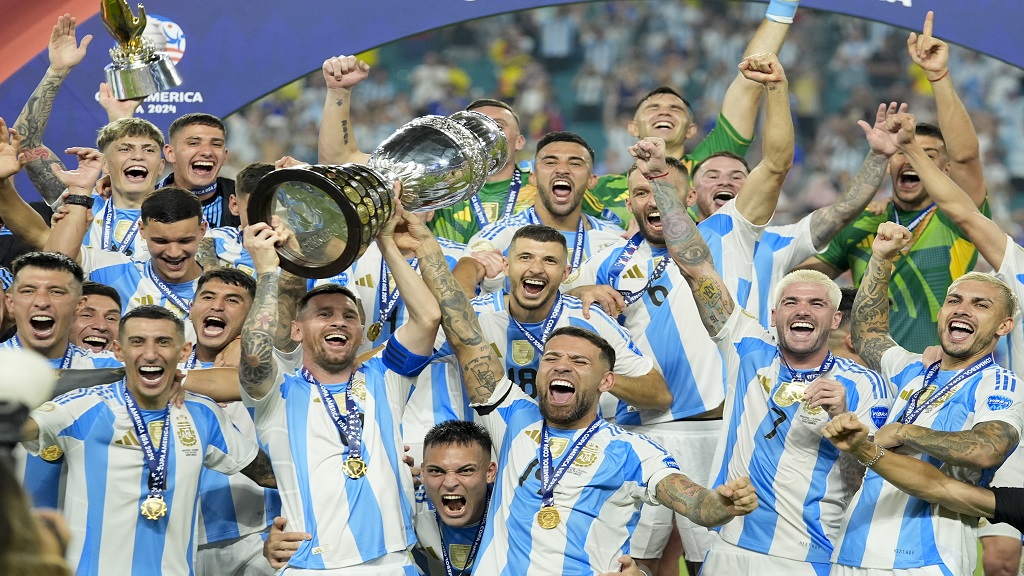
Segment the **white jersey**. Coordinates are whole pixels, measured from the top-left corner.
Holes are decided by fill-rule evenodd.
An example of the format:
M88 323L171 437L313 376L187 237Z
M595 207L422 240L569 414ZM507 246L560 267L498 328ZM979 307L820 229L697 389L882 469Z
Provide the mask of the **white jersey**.
M106 226L104 222L107 217L107 204L109 200L96 193L92 194L94 202L92 209L94 217L84 238L82 245L104 250L117 250L126 242L131 243L122 253L138 261L148 261L150 257L147 243L138 231L141 217L141 208L129 209L112 206L113 210L107 246L103 244Z
M270 392L260 400L254 400L243 391L243 402L255 409L255 426L260 439L268 448L281 496L282 510L290 531L306 531L313 539L303 542L289 561L289 567L310 570L343 568L368 562L392 552L403 552L415 542L412 520L413 487L411 475L402 460L403 450L400 429L401 417L414 380L394 373L386 350L362 364L352 381L352 395L359 411L364 417L361 429L361 456L367 465L366 475L357 479L347 477L342 466L349 453L316 388L299 374L285 372L286 368L277 359L277 378ZM323 383L344 414L347 383ZM393 338L388 344L389 349L397 344Z
M751 294L753 286L753 254L765 227L751 223L738 211L735 198L727 203L697 226L708 245L710 252L726 286L735 299L738 307L744 308L754 303ZM728 265L717 264L726 261Z
M241 270L251 276L256 277L254 265L251 257L243 245L243 231L240 227L227 226L215 228L208 228L206 238L212 238L214 243L214 252L222 266Z
M995 274L1008 285L1017 297L1019 303L1024 301L1024 249L1007 235L1005 252L999 269ZM1014 319L1015 323L1012 331L1007 335L1009 356L1008 363L1011 369L1015 373L1019 372L1024 373L1024 317L1022 317L1020 307L1018 307L1018 312Z
M497 250L506 256L513 237L518 229L528 225L544 225L533 206L524 211L487 225L471 238L465 255L468 256L470 252ZM604 247L620 241L623 230L611 222L583 214L586 224L590 226L585 230L583 236L583 254L580 258L580 263L595 254ZM560 231L566 239L568 251L568 264L574 262L577 231ZM578 266L565 281L572 282L579 271Z
M971 574L975 569L977 550L975 532L977 518L959 514L910 496L869 470L843 521L834 561L841 565L884 570L937 566L951 574ZM960 383L952 390L939 396L913 423L936 431L951 432L968 430L986 421L1002 421L1014 427L1019 433L1022 428L1022 401L1024 393L1015 374L993 363ZM899 391L888 422L897 422L907 407L909 396L922 388L927 367L921 362L921 355L911 353L900 347L894 347L883 353L881 374ZM947 465L936 458L920 453L907 453L938 467L943 472L959 480L984 487L991 478L994 468L981 471ZM940 388L960 371L940 371L933 385Z
M64 513L72 533L68 557L78 576L116 574L191 575L195 541L193 537L200 473L203 466L234 475L251 463L259 451L255 443L238 433L221 409L209 399L188 393L183 408L170 407L170 423L174 434L169 438L168 477L164 499L169 510L160 520L147 520L140 515L140 505L148 496L149 469L124 402L124 382L73 391L41 406L30 415L41 428L38 440L24 444L34 454L45 446L58 445L68 462L68 479ZM155 446L159 446L164 411L140 410Z
M821 252L813 246L810 225L813 213L793 224L782 226L767 226L754 251L752 296L748 301L749 310L757 316L762 326L769 327L771 311L774 307L776 285L786 274L808 258Z
M474 421L474 413L470 408L463 385L459 363L454 355L440 352L434 356L431 361L416 378L416 382L406 407L402 423L403 441L415 451L420 447L426 434L433 426L449 420ZM421 459L421 454L413 453L413 457L418 463ZM438 333L442 338L444 333Z
M539 462L543 421L536 403L507 379L502 379L491 399L501 403L477 408L482 423L489 432L498 457L498 470L481 551L473 573L484 575L530 575L537 574L588 575L618 571L617 558L630 552L629 539L638 518L640 504L660 505L655 496L657 482L679 471L677 464L662 448L643 436L634 434L603 420L554 488L554 505L561 518L553 529L540 528L535 518L542 505ZM584 430L564 430L550 427L552 467L559 467L568 447Z
M792 370L782 362L778 347L766 329L749 313L737 307L715 339L727 363L729 387L711 485L718 485L747 475L759 496L759 507L749 515L735 518L720 528L720 535L727 542L748 550L798 561L829 564L841 520L856 487L845 485L843 468L850 460L840 460L840 451L822 435L821 429L829 420L824 408L808 409L800 382L811 370ZM874 430L886 422L893 397L880 375L847 359L835 358L835 362L822 377L836 380L846 388L847 407Z
M200 479L200 504L197 528L198 545L235 539L251 534L262 532L280 513L280 499L276 490L262 487L243 474L228 475L209 469L203 469ZM240 433L258 443L254 423L250 413L241 402L229 402L224 407L224 411Z

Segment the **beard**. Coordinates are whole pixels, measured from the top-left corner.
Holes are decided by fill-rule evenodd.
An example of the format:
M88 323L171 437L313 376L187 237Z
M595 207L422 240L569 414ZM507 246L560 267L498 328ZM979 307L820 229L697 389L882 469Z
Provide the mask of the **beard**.
M546 394L539 395L538 399L539 407L542 417L551 424L562 427L568 427L585 418L597 403L597 391L582 392L578 391L574 394L572 403L566 406L553 406Z

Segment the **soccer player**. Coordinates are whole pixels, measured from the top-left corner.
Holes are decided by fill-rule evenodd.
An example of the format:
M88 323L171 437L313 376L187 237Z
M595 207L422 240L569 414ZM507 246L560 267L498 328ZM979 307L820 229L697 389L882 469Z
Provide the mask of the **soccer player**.
M122 307L120 297L116 290L109 286L85 280L82 285L83 302L77 309L70 333L72 344L97 353L111 350L116 340Z
M203 466L230 474L241 472L265 486L275 486L268 458L255 443L237 432L217 405L207 398L187 394L182 408L168 402L175 389L176 366L189 352L182 321L168 310L146 305L123 316L116 353L125 362L126 378L118 383L67 393L33 411L22 432L22 440L29 452L38 453L42 447L57 445L66 455L69 476L64 510L73 534L68 558L81 575L125 573L193 575L193 533L200 472Z
M888 421L875 435L875 444L939 465L945 474L983 486L1018 444L1022 422L1020 403L1024 395L1013 373L995 364L992 354L999 337L1012 331L1017 304L1011 289L993 276L977 273L966 274L950 285L938 317L941 361L925 367L920 356L898 346L889 333L889 284L895 259L904 257L913 233L898 224L887 222L880 224L872 246L873 253L854 305L853 342L866 364L879 372L899 393ZM936 508L885 483L878 474L870 471L844 518L834 558L837 574L864 574L871 570L894 571L926 567L930 573L972 573L976 564L975 519Z
M291 325L291 338L301 344L301 369L294 371L279 365L273 354L278 305L278 257L274 246L286 240L265 223L252 224L245 230L245 244L256 266L257 282L256 302L243 327L240 378L243 401L254 410L256 427L278 471L283 515L297 528L311 534L290 559L289 568L342 574L345 570L372 562L374 573L383 576L415 574L406 550L416 541L412 528L412 482L403 462L400 427L403 409L413 383L412 378L428 361L436 334L440 311L391 238L398 220L392 219L379 234L378 242L410 310L410 320L398 328L382 352L358 365L354 362L363 337L363 321L357 301L348 289L331 284L315 288L300 299L295 321Z
M498 472L488 522L474 572L494 575L506 569L522 574L531 568L564 573L604 572L618 569L618 556L629 551L629 538L641 502L669 505L704 526L724 523L736 515L749 513L756 505L756 497L745 478L710 492L678 473L674 460L649 439L631 434L597 417L598 396L614 387L615 350L599 336L583 328L567 326L554 331L546 341L537 377L539 401L535 401L510 381L492 343L487 340L469 300L445 264L442 251L427 228L403 214L407 232L400 241L416 251L424 280L441 305L443 327L462 367L467 394L492 437L498 457Z
M436 211L429 225L437 236L457 243L466 244L483 226L522 211L533 203L533 198L520 193L524 186L524 176L516 163L516 155L527 144L521 132L519 117L507 103L491 99L479 99L470 103L465 109L486 115L500 126L508 142L509 160L499 171L489 176L485 184L476 196ZM369 76L370 66L353 56L340 56L327 59L323 65L324 78L327 85L327 94L320 126L319 143L319 162L329 164L356 163L365 164L370 156L358 150L354 130L350 130L350 111L353 89Z
M687 212L674 186L655 177L650 184L659 209L668 254L694 293L699 314L709 335L717 342L727 366L727 389L722 436L718 444L716 482L748 476L761 497L761 506L749 516L723 526L702 565L706 574L827 574L836 528L849 496L856 490L861 470L823 439L820 430L825 420L851 409L866 417L875 416L882 423L892 400L880 376L846 360L835 358L827 348L828 334L839 322L839 287L818 272L796 272L781 281L771 319L778 332L778 344L753 316L736 306L711 257L711 252ZM642 140L630 150L637 159L638 171L648 177L663 174L667 168L660 148Z
M190 113L175 119L168 128L168 143L163 147L167 161L173 165L173 172L159 183L158 187L176 186L193 192L202 203L204 219L210 227L239 226L239 217L230 210L231 197L234 193L235 181L218 176L227 160L226 132L222 119L206 113Z
M189 314L190 321L197 336L193 349L185 363L185 369L213 367L217 357L233 344L237 345L245 319L251 308L255 294L255 279L242 271L230 268L217 268L204 273L197 281L196 295ZM228 364L237 366L237 360Z
M197 258L206 270L221 267L236 268L254 277L255 275L251 258L244 248L242 238L244 228L249 225L247 210L248 200L260 180L275 169L273 164L259 162L250 164L241 169L236 176L234 190L229 208L238 217L239 224L208 228L206 235L201 242Z
M544 136L537 144L534 169L530 174L530 182L537 186L537 201L533 206L518 214L504 218L488 225L470 239L467 256L461 259L454 272L469 294L475 293L478 285L484 292L493 292L505 285L496 257L506 254L517 229L530 224L547 225L559 231L571 247L569 253L570 268L567 280L574 279L583 261L603 247L618 240L623 231L612 223L584 214L581 205L584 192L597 181L593 173L594 151L584 139L572 132L552 132ZM480 251L489 256L472 256Z
M964 241L964 233L952 222L950 213L938 209L918 173L902 154L895 154L889 160L888 171L892 179L893 199L883 214L864 212L832 240L826 251L806 261L802 266L819 270L833 278L850 269L855 286L862 282L871 256L871 240L881 222L894 222L907 227L914 235L907 256L896 261L892 312L895 320L892 325L894 339L900 346L919 354L928 346L937 344L937 315L946 290L953 280L974 268L977 252L972 244ZM928 12L922 35L911 33L907 43L911 59L922 69L932 85L936 101L939 125L919 124L915 137L938 169L947 173L968 194L984 214L989 213L978 140L969 116L950 79L948 45L932 36L933 14Z

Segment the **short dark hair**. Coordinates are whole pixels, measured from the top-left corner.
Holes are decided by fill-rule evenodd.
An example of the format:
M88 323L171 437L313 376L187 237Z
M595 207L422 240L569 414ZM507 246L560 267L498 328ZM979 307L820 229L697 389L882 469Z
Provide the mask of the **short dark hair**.
M468 112L483 107L496 107L504 109L510 112L516 123L517 131L521 128L520 118L509 104L495 99L484 98L480 99L476 99L465 107ZM512 146L513 142L508 144Z
M93 295L107 297L114 301L119 309L122 308L122 302L119 294L116 289L108 285L91 281L85 281L82 285L82 292L83 296L91 296Z
M679 98L683 103L691 119L694 117L691 104L678 92L674 89L667 86L661 86L653 90L640 99L637 104L634 111L634 116L639 110L643 104L643 103L655 96L663 94L668 94Z
M226 135L226 131L224 123L219 117L206 113L187 113L174 120L170 125L168 131L168 140L173 139L176 134L183 129L189 126L196 125L202 125L217 128Z
M690 172L684 163L680 160L671 156L667 156L665 160L669 167L674 169L685 177L689 178ZM627 169L627 177L639 168L635 162Z
M19 273L24 269L30 267L56 271L61 271L69 273L73 276L75 283L81 286L84 281L84 272L82 267L72 259L62 253L35 251L21 255L11 263L12 284L16 283Z
M260 180L268 174L274 171L275 167L271 164L262 162L256 162L246 166L239 171L235 178L235 194L238 196L248 197L254 191Z
M204 272L198 280L196 288L197 295L206 283L212 281L219 281L223 283L244 288L253 299L255 297L256 289L256 282L250 275L235 268L222 267L209 270Z
M119 323L119 338L125 335L125 328L127 321L134 318L158 320L167 320L173 322L175 326L176 335L184 340L184 321L168 309L155 305L144 305L129 311L122 316Z
M608 362L608 371L614 371L615 359L616 354L614 348L602 337L596 333L587 329L576 326L563 326L553 331L548 338L548 342L552 338L563 335L568 336L585 339L594 345L599 349L601 358Z
M365 316L359 299L351 289L333 283L327 283L315 287L304 294L299 300L297 304L297 314L302 313L307 307L311 299L317 296L327 294L335 294L345 296L355 304L359 317L361 323L365 324Z
M742 156L731 151L723 150L710 155L703 159L693 166L691 174L695 176L704 163L714 158L723 157L740 161L749 174L750 170L750 167L746 159Z
M592 164L596 158L595 151L582 137L575 133L566 131L550 132L541 137L537 144L536 148L535 157L540 154L541 150L548 145L557 142L568 142L578 144L586 149L590 156Z
M204 217L201 203L194 193L175 186L168 186L159 189L147 196L141 206L141 217L143 224L151 221L168 224L196 218L202 223Z
M517 241L522 239L535 241L545 243L554 243L559 244L565 252L568 250L566 241L563 234L550 226L533 224L529 224L516 230L509 245L509 251L511 254L511 248Z
M942 141L945 146L944 138L940 129L938 126L928 123L917 123L915 127L915 134L919 136L933 137L941 141Z
M442 422L432 427L427 433L423 441L424 452L429 448L435 446L448 446L452 445L465 446L478 446L490 457L492 445L491 437L485 428L476 423L454 419Z
M838 311L842 313L842 317L840 322L839 329L848 331L852 320L852 310L858 289L850 287L841 287L840 289L842 296L839 304Z

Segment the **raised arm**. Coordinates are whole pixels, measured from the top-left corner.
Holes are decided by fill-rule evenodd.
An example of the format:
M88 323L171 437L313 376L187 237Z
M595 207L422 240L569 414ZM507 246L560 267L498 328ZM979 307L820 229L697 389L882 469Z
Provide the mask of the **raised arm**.
M747 478L743 477L718 487L715 491L709 490L695 483L683 474L673 474L659 481L656 488L656 498L664 505L683 515L696 524L709 527L717 526L726 523L734 517L752 512L757 506L757 497Z
M897 345L890 335L889 328L889 296L888 291L894 260L911 240L911 234L906 228L891 222L884 222L878 227L872 247L872 254L857 293L852 310L851 334L854 347L868 367L876 371L880 369L882 356L889 349Z
M899 149L905 156L918 175L929 196L950 220L959 227L993 268L997 270L1001 267L1006 248L1007 236L998 225L981 213L975 201L952 179L936 167L927 153L917 142L915 136L915 118L908 113L892 118L889 122L889 132Z
M366 79L370 70L369 65L353 56L337 56L324 61L322 69L327 88L327 93L320 127L318 161L325 164L365 163L370 156L359 151L351 124L350 114L352 93L353 88L360 82Z
M269 393L278 375L277 367L273 355L278 306L279 259L275 247L283 240L268 224L260 222L247 227L244 232L244 246L252 257L257 275L257 287L253 305L242 329L241 361L239 368L239 384L252 399L259 400Z
M986 199L986 188L981 161L979 140L967 110L957 94L949 72L949 52L947 44L932 35L934 12L928 11L921 35L911 32L907 41L908 51L912 59L924 72L932 86L935 99L939 125L949 158L950 176L968 195L978 207Z
M26 160L26 155L20 151L21 136L15 129L8 129L4 120L0 117L0 219L15 236L35 249L40 249L44 246L49 235L49 228L40 215L27 204L18 193L14 184L14 175L22 169Z
M651 185L660 215L666 244L671 257L691 288L702 320L707 331L713 336L720 332L734 309L734 302L723 281L715 268L709 248L688 213L679 191L688 189L684 176L668 169L664 159L665 148L663 140L656 138L646 138L628 149L636 159L638 168Z
M745 57L738 67L745 77L762 85L766 91L766 113L763 134L763 159L749 174L736 200L736 208L747 220L756 225L766 225L774 213L783 184L793 163L795 141L793 125L789 102L788 83L783 68L774 54L764 53Z
M863 211L875 195L885 175L888 160L896 151L896 147L890 138L886 128L887 118L896 114L905 112L906 105L892 102L887 105L880 103L873 126L862 120L857 123L864 131L870 150L859 170L848 184L846 188L834 204L816 210L812 213L810 224L813 246L820 251L846 226L855 220ZM811 259L820 262L816 257Z
M91 212L86 207L76 204L67 204L58 210L64 217L55 218L55 223L45 243L45 250L62 253L80 263L82 262L81 253L82 244L91 224ZM91 195L91 188L100 175L103 164L102 154L97 150L90 148L69 148L66 152L77 155L79 163L75 170L60 169L53 166L54 173L62 188L66 187L70 195L87 196Z
M64 80L74 67L81 62L92 39L91 35L85 36L79 46L75 35L76 19L65 13L53 28L48 46L49 66L42 80L30 96L15 123L15 128L24 138L23 145L28 159L26 170L33 184L48 204L52 204L60 195L65 188L54 175L52 165L65 168L59 158L43 144L42 139L51 114L54 99Z
M952 478L944 474L936 467L919 459L885 450L868 439L868 427L859 421L854 413L846 413L829 421L823 429L824 436L846 454L850 455L860 462L870 464L871 469L893 485L912 496L944 507L952 511L973 516L992 518L995 513L995 498L992 492Z
M433 351L433 346L441 318L441 312L437 302L425 285L423 280L407 261L396 241L424 235L430 231L416 216L403 210L396 200L396 212L378 235L376 240L384 258L395 280L396 285L409 313L409 319L396 330L395 337L408 351L421 356L429 356ZM410 230L409 234L395 236L396 226Z

